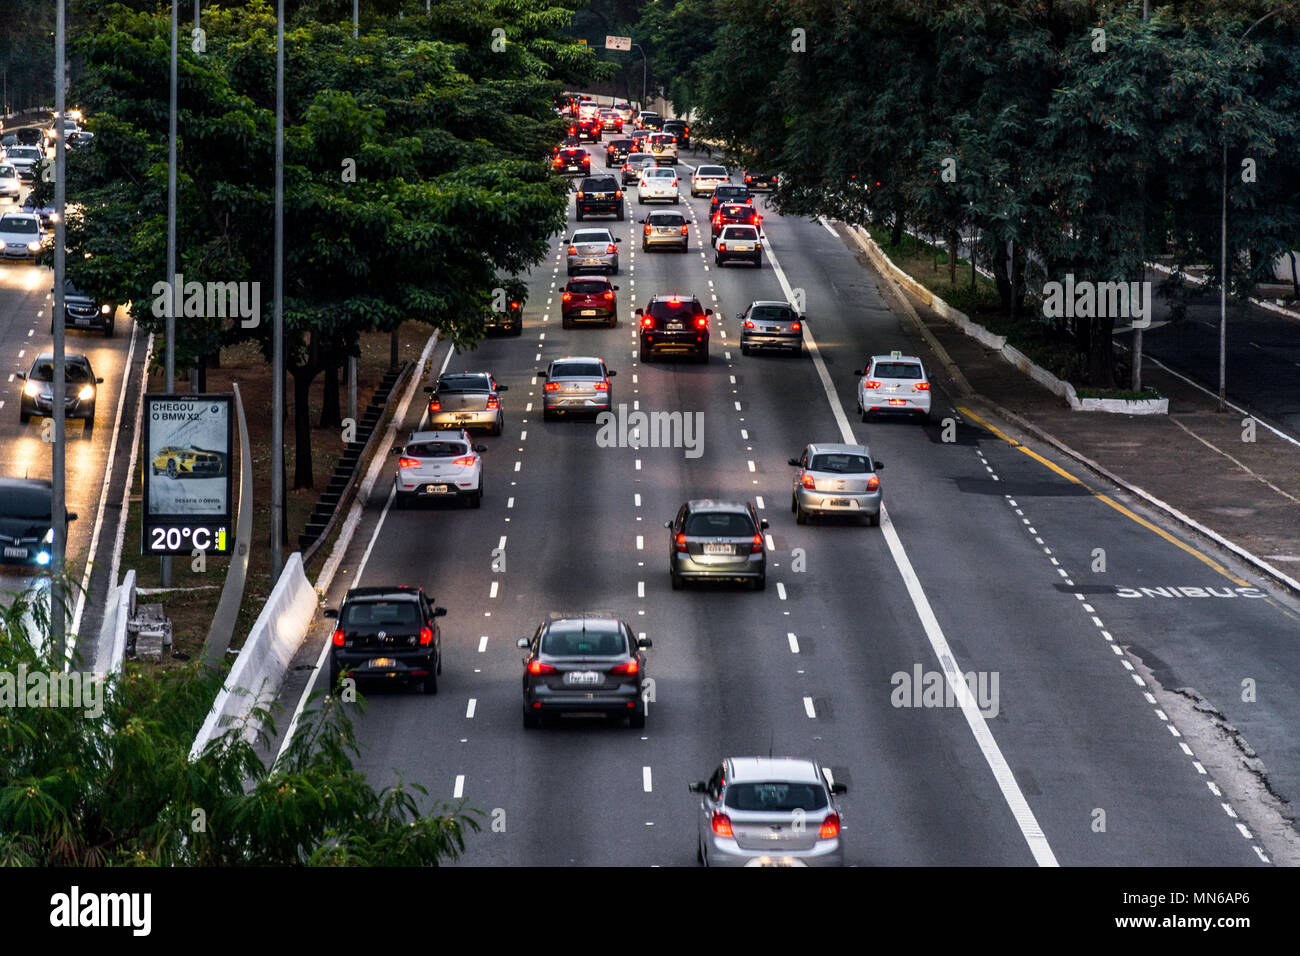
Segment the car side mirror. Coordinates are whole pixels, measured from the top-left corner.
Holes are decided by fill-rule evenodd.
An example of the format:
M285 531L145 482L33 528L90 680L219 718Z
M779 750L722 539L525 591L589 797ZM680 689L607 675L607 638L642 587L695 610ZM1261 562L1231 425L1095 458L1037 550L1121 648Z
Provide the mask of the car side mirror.
M539 377L543 378L547 378L547 372L541 370L537 370L536 373Z
M16 378L26 380L26 373L22 372L16 372Z
M797 458L792 457L787 460L789 465L798 467L801 464Z
M614 370L607 370L607 376L612 378L616 376L617 372Z
M763 529L768 529L770 526L769 520L763 517L760 521L760 527Z
M645 219L636 220L638 224L645 224L646 220Z
M339 615L338 610L333 608L325 608L322 613L325 618L337 619Z
M516 646L522 649L528 649L530 642L528 638L521 638L516 641Z
M705 309L705 315L708 316L712 316L715 312L711 309Z
M688 784L688 791L695 793L704 793L707 789L707 785L704 781L699 781L694 783Z
M102 384L105 380L101 377L97 377L95 380L96 384Z
M874 463L874 470L878 471L883 468L883 462L877 459Z
M742 313L737 313L735 317L739 320L743 320L744 316L744 315L743 311Z
M505 385L497 385L497 392L503 392L509 390L509 386Z
M423 388L423 391L427 394L434 394L434 388L430 386Z
M447 610L445 607L435 606L433 613L433 617L437 618L439 617L443 617L447 615Z
M481 444L474 446L474 450L479 453L483 453L488 450L486 446Z
M398 455L402 454L404 450L404 446L399 445L394 447L390 450L390 454L394 455Z
M613 284L612 289L616 291L619 290L620 287L618 285L614 285Z
M621 237L615 237L614 240L615 243L621 243L622 239Z
M664 523L664 527L670 530L672 529L673 523L672 521L667 521L665 522Z
M635 314L639 316L644 316L644 309L640 307L635 309Z
M77 513L73 512L66 512L66 521L74 521L78 519Z
M640 648L651 648L653 645L651 639L647 638L639 638L636 645Z
M831 790L832 794L839 795L847 793L848 789L846 784L839 782L831 784Z

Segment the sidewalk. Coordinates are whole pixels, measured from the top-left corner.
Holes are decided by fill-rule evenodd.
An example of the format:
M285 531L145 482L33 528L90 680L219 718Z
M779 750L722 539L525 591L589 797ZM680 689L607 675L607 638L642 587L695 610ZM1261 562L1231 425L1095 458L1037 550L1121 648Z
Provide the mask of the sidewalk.
M956 405L968 401L978 415L983 403L1052 444L1052 439L1109 476L1141 490L1292 578L1300 580L1300 442L1280 436L1256 423L1253 442L1244 441L1243 414L1217 412L1217 398L1148 363L1143 379L1169 398L1170 415L1135 416L1071 411L1064 402L910 295L906 299L930 335L946 351L956 369L952 395ZM960 381L963 377L975 394L962 397ZM864 253L858 252L866 265L874 271ZM892 281L887 284L904 295Z

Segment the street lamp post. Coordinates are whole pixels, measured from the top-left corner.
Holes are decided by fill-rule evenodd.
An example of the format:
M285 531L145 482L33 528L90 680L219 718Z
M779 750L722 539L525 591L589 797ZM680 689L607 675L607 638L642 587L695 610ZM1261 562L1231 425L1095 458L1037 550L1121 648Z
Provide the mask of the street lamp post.
M647 61L645 53L643 49L639 44L634 43L631 45L641 53L643 60L643 94L641 102L641 110L644 111L647 106L646 98L647 94L647 85L646 81L647 73Z
M166 280L171 293L165 320L165 392L170 395L174 393L175 366L175 304L178 299L178 290L170 289L176 275L177 238L177 142L179 0L172 0L172 12L170 46L169 136L168 143L168 202L167 225ZM160 558L160 579L163 587L170 587L172 583L172 561L169 555Z
M56 666L63 670L65 641L64 582L67 526L66 513L65 437L66 433L64 397L66 388L64 291L65 255L65 136L64 118L66 103L66 0L58 0L56 16L55 115L55 208L56 212L54 258L53 353L52 414L54 425L52 455L52 496L51 519L53 534L51 557L50 621Z
M284 0L278 0L277 22L274 234L274 255L273 376L271 534L271 582L278 581L283 564L281 535L284 510L284 485L282 480L284 464L283 427L284 404L283 309L284 288L283 279L284 237L284 87L285 83L284 38L285 27Z

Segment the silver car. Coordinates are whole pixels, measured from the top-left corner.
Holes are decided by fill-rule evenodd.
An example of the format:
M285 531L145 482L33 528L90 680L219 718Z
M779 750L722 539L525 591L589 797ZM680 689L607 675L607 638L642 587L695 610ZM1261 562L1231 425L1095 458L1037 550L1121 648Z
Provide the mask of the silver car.
M711 194L718 185L730 183L730 175L725 167L718 165L699 165L692 174L690 190L693 197Z
M567 272L570 277L580 271L597 271L616 275L619 271L619 255L617 245L622 239L614 237L608 229L578 229L572 236L567 252Z
M630 152L621 168L621 178L623 186L638 182L644 170L654 168L657 164L655 157L651 154L642 152Z
M546 621L530 638L519 638L517 646L528 651L523 672L523 725L530 728L540 727L545 718L566 713L601 713L616 719L627 718L631 729L644 729L648 705L642 690L648 678L645 650L653 645L647 637L638 639L628 624L611 617L594 616Z
M689 500L681 506L674 520L664 523L670 532L669 539L670 576L673 590L678 590L688 581L713 580L739 580L756 590L765 589L765 556L763 530L769 527L768 519L759 519L753 503L707 499Z
M571 356L552 361L546 372L537 372L546 382L543 389L543 419L549 421L560 415L579 413L595 415L612 408L612 394L610 380L617 372L608 369L602 359L595 357L580 357Z
M778 300L759 300L753 302L745 312L738 313L737 317L741 322L741 354L747 354L756 349L774 349L802 352L802 317L789 303Z
M42 249L47 238L47 234L42 227L38 215L23 213L7 213L0 216L0 255L7 259L35 259Z
M790 458L788 463L798 469L793 481L791 508L799 524L806 524L808 515L838 514L862 518L867 525L878 525L882 494L877 473L884 463L872 459L867 446L843 444L809 444L800 458Z
M429 429L454 428L458 429L485 428L492 435L500 435L505 421L499 393L508 390L508 386L498 385L490 372L468 372L442 375L435 386L424 388L429 395L428 419Z
M21 186L16 169L12 165L0 163L0 195L16 202L20 195Z
M708 866L843 866L844 860L841 832L841 815L833 797L848 791L844 784L829 781L823 768L815 761L792 758L732 757L721 762L709 780L689 785L689 791L702 794L697 814L697 860Z

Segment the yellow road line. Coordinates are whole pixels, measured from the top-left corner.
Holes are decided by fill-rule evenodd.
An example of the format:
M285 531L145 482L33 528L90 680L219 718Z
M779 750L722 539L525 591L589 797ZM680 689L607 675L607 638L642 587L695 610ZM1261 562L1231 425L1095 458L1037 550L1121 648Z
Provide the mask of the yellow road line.
M1085 488L1098 500L1196 558L1223 576L1240 586L1248 586L1248 582L1235 576L1220 564L1201 552L1136 514L1106 495L1098 492L1085 482L1012 438L965 407L957 406L957 410L1011 446L1044 465L1058 475Z

